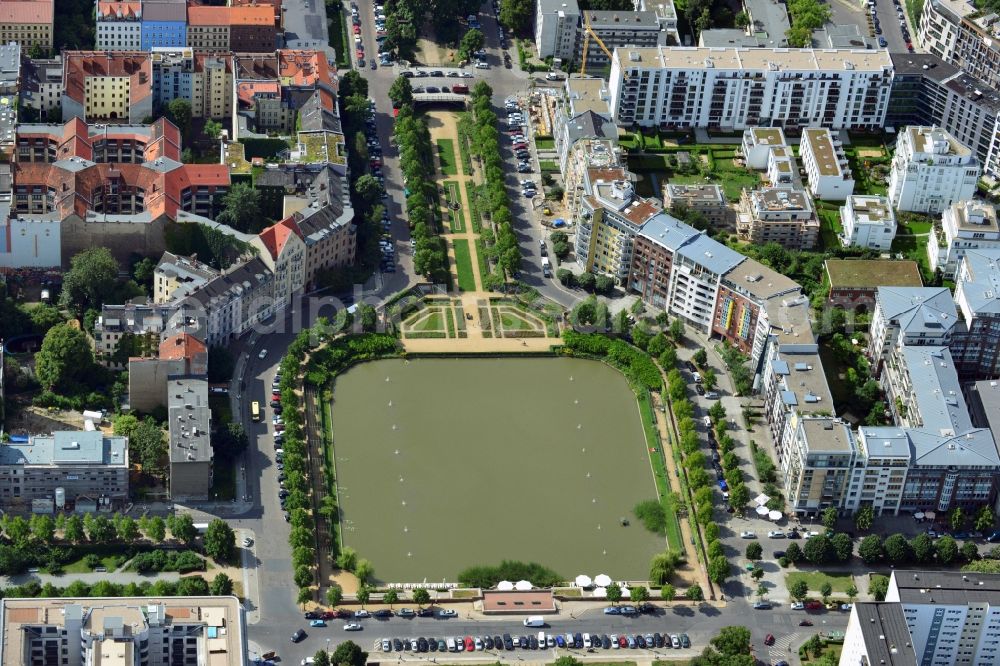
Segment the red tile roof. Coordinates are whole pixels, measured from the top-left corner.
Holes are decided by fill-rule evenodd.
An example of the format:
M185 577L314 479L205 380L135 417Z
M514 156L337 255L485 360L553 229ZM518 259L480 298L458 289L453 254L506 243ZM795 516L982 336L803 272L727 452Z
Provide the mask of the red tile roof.
M252 106L254 97L258 94L280 94L280 84L276 81L242 81L237 86L237 95L240 102L248 106Z
M0 23L9 24L45 24L52 25L54 13L54 0L3 0L0 4Z
M62 126L61 130L56 130L45 132L31 132L18 129L17 136L23 138L44 138L57 142L56 161L78 156L89 161L94 159L93 144L98 138L136 142L144 151L144 161L151 161L159 157L166 157L180 162L182 150L180 133L177 127L163 117L150 124L148 133L135 130L134 126L126 125L104 125L91 134L89 125L80 118L73 118Z
M320 83L333 84L329 65L325 53L314 50L298 50L282 49L277 51L280 77L284 85L310 86Z
M294 234L302 238L302 232L295 221L293 216L284 219L261 232L259 236L261 240L273 259L277 259L280 255L289 238Z
M183 359L192 360L197 354L207 354L207 347L203 342L190 334L186 333L180 333L165 339L159 346L159 360L172 360Z
M119 2L112 1L108 2L98 2L98 14L112 19L121 16L125 18L133 18L138 17L141 13L141 6L139 2Z
M269 26L274 24L274 8L265 6L243 6L233 7L211 6L188 6L188 26L219 26L242 25L258 25Z
M79 51L64 51L63 56L64 69L63 74L63 84L66 95L80 104L85 104L85 79L89 77L130 77L130 101L134 104L152 95L152 62L150 53L133 51L113 52Z

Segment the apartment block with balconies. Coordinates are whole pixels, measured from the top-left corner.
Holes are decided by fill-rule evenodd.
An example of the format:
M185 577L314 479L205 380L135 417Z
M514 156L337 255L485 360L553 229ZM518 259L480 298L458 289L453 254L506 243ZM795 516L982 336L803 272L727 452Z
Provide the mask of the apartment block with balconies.
M854 181L841 142L826 128L810 128L803 131L800 147L800 157L807 176L807 187L813 198L834 201L844 201L853 193Z
M896 210L926 213L941 213L953 204L973 198L981 172L981 164L971 150L957 141L951 134L939 128L910 126L900 133L892 163L888 187L888 197L891 204Z
M819 222L810 196L803 190L789 186L765 187L752 190L744 189L737 215L737 232L741 240L758 244L776 242L789 249L810 249L816 246L819 235Z
M935 224L927 238L927 249L930 267L934 271L940 270L943 277L950 279L954 276L963 256L969 251L977 249L1000 248L1000 230L996 209L992 204L979 200L962 200L948 207L941 216L940 225Z

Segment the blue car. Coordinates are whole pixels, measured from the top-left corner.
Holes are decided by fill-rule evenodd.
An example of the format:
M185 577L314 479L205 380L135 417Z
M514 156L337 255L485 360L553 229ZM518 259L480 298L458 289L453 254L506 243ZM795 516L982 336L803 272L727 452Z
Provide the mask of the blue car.
M566 647L566 643L564 637L561 635L556 635L555 639L557 647L561 648L565 648Z
M321 619L315 619L310 621L310 626L313 627L325 627L326 625L325 621Z
M720 479L718 482L719 487L721 491L726 491L728 490L728 486L727 482L723 479Z
M604 607L604 614L611 615L621 615L621 609L616 606Z

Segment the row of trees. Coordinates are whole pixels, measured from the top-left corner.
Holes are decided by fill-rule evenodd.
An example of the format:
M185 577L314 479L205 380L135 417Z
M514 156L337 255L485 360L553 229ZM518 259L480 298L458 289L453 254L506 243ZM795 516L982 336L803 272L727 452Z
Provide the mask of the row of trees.
M960 561L968 563L979 559L979 552L975 543L967 541L960 547L954 537L946 536L933 540L928 534L919 534L908 541L904 535L897 533L883 539L878 535L869 535L862 539L858 547L858 554L865 563L870 565L884 562L896 566L908 564L930 564L935 563L942 566L947 566Z
M596 275L594 273L587 271L577 274L567 269L560 268L556 272L556 276L560 283L570 288L578 287L588 292L592 292L599 295L609 296L614 291L614 279L609 276L604 274Z
M127 515L115 514L111 518L102 514L58 514L54 515L34 514L29 519L9 514L0 515L0 530L6 542L13 546L36 545L99 543L133 543L144 537L152 543L160 543L165 541L168 527L174 540L186 545L192 545L198 536L190 514L178 514L164 519L158 516L149 517L143 516L138 521Z
M446 244L440 236L440 220L437 212L438 192L435 182L435 169L432 158L434 151L425 119L414 111L412 90L409 79L399 76L390 88L389 97L399 112L393 129L400 157L400 167L403 173L403 182L408 192L406 200L406 210L411 232L411 238L415 241L414 268L417 273L425 276L434 283L447 283L450 278Z
M154 597L228 595L233 593L233 583L225 573L218 573L211 582L200 576L190 576L182 578L176 582L162 579L137 583L118 584L104 579L92 585L77 580L64 587L58 586L51 583L40 584L37 580L32 580L22 585L0 589L0 596L7 598L53 598Z
M484 81L479 81L471 90L470 99L473 112L473 126L470 134L471 152L479 158L485 180L479 200L479 208L492 223L492 244L488 234L484 235L487 257L496 264L496 270L488 276L483 276L484 288L497 291L505 282L505 277L512 277L519 271L522 257L516 236L513 231L513 218L504 176L504 167L501 156L498 119L492 108L493 89Z

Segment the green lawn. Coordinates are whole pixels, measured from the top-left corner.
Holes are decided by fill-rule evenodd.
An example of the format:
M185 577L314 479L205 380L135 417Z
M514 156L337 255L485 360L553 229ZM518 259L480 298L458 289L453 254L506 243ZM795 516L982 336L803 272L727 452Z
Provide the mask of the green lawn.
M917 219L911 219L904 221L901 220L896 234L910 235L925 234L930 232L933 226L933 222L929 220Z
M554 138L550 137L537 137L534 141L537 150L553 150L555 146Z
M441 171L443 175L457 175L458 172L453 140L449 139L439 139L436 141Z
M789 589L793 584L799 580L805 580L809 587L810 592L819 593L822 586L825 582L829 582L833 589L834 593L846 594L847 590L853 583L853 578L851 574L847 573L797 572L786 573L786 584Z
M80 558L69 563L63 567L65 573L88 573L93 570L83 562L86 555L92 553L97 555L100 559L100 565L106 568L111 573L125 562L125 556L121 545L97 545L99 546L88 547L86 552Z
M481 279L489 274L488 261L487 261L485 244L478 236L475 240L475 244L477 252L477 256L479 273Z
M557 173L560 171L558 163L554 161L546 160L540 160L539 163L539 167L542 173Z
M445 329L444 315L440 309L428 309L423 312L421 320L409 327L409 330L416 332L443 332Z
M225 456L216 456L213 460L213 477L212 486L210 490L210 496L219 500L231 500L235 499L236 491L235 464L232 460Z
M644 391L637 398L641 419L647 442L650 458L658 493L665 509L666 519L666 535L669 549L684 553L685 551L678 515L679 508L676 504L669 481L663 456L664 452L658 450L654 452L653 448L659 449L663 445L659 438L658 431L649 393Z
M468 240L463 239L454 239L453 244L456 264L456 268L458 275L458 285L460 290L465 291L475 291L476 288L475 277Z
M828 250L840 247L841 244L838 235L843 229L838 205L831 202L827 202L817 201L817 212L821 224L820 229L820 234L823 248Z

